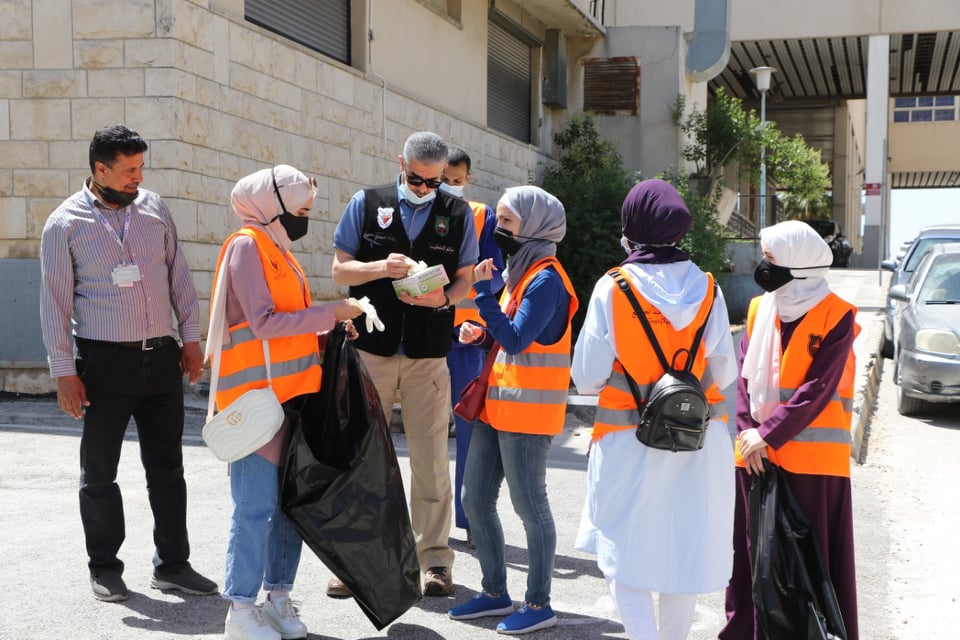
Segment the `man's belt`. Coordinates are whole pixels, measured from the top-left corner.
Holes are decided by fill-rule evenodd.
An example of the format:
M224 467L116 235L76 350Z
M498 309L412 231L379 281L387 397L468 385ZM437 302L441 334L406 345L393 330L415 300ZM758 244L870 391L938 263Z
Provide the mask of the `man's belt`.
M81 338L78 338L87 342L100 344L108 346L116 346L143 351L149 351L177 341L171 336L159 336L161 337L149 338L138 341L121 342L93 340Z

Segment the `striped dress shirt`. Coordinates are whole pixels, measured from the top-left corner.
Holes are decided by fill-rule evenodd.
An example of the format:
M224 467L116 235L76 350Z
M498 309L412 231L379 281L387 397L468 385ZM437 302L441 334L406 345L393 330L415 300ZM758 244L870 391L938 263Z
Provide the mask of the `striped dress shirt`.
M88 187L89 179L83 188L62 203L46 220L41 241L41 327L51 374L54 378L76 374L71 333L90 340L127 342L178 334L184 343L200 341L197 296L170 212L158 194L142 189L132 205L116 209L105 208ZM140 279L131 286L119 286L113 282L112 271L122 263L139 267ZM129 209L130 227L124 232L124 220Z

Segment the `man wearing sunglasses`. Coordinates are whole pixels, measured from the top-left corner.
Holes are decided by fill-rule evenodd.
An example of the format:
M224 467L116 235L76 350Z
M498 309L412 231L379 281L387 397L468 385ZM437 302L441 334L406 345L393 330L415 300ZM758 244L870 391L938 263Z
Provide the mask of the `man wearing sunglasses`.
M347 206L334 234L333 283L348 286L352 297L368 296L386 326L383 332L365 332L364 323L358 323L359 337L355 343L375 384L387 417L399 389L402 416L410 455L411 477L410 512L426 596L444 596L454 593L452 575L453 552L449 547L452 499L447 448L450 380L445 358L451 347L450 338L454 323L454 305L467 296L472 283L472 270L478 259L478 243L472 214L463 200L439 191L448 151L446 142L433 132L416 132L407 139L399 159L400 173L394 183L357 192ZM408 276L408 259L444 267L451 284L419 296L401 295L398 300L391 281ZM328 584L327 594L335 598L350 595L335 577Z

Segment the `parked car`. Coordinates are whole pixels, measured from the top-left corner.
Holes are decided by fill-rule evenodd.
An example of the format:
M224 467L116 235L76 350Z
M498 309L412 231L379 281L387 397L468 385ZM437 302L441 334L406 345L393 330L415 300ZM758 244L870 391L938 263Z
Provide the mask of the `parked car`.
M960 225L937 225L922 228L913 240L908 243L902 258L889 259L881 262L881 268L892 272L889 288L908 281L925 253L930 247L947 242L960 242ZM881 355L886 358L892 358L894 353L893 340L893 319L896 307L896 303L888 294L885 307L884 326L884 332L881 348Z
M927 251L908 283L891 286L889 297L898 302L894 322L895 367L894 380L898 387L897 398L898 412L905 416L922 412L928 403L960 402L960 243L938 244Z
M849 259L852 252L852 247L846 239L838 224L834 220L817 219L815 220L804 220L807 224L814 228L830 247L833 254L833 258L831 267L847 267L849 263Z

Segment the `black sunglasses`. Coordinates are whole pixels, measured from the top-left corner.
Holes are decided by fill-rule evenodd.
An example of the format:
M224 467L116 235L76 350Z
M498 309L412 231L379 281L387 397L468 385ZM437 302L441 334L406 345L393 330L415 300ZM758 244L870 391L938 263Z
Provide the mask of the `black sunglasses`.
M406 173L406 180L409 185L414 186L420 186L425 184L429 189L437 189L443 182L442 177L430 179L424 179L416 174Z

